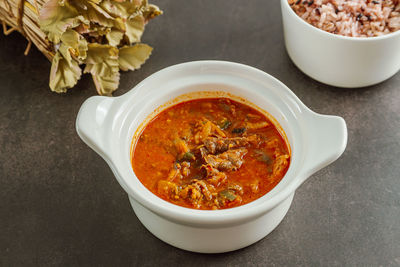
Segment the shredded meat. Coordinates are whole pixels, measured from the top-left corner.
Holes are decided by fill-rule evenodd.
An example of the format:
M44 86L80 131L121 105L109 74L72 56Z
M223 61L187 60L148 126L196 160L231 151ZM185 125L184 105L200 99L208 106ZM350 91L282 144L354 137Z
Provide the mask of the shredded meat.
M248 136L247 139L248 143L258 148L264 141L259 135L255 134Z
M190 151L188 146L186 142L183 140L179 138L177 138L174 140L174 144L178 152L179 153L183 155L184 154Z
M232 171L236 170L241 167L241 166L243 162L243 156L248 152L246 148L241 148L237 149L229 150L223 153L216 155L206 155L204 159L206 163L217 169L221 171Z
M206 171L206 174L207 182L217 187L222 184L226 183L227 179L227 175L223 172L221 172L217 169L208 164L207 165L203 165L201 168Z
M201 180L195 180L197 179L193 180L192 186L196 187L204 196L207 200L211 200L212 199L212 195L210 191L210 186L206 184L207 183Z
M205 177L211 177L217 175L219 172L219 170L213 167L209 164L206 164L201 166L202 170L204 170L206 173Z
M175 183L163 180L160 180L158 183L157 190L159 195L166 197L174 196L178 194L178 187Z
M204 146L202 150L200 150L203 158L205 157L205 154L218 154L229 150L247 146L247 145L252 144L258 147L262 141L258 135L255 134L244 137L224 138L209 137L204 140Z
M227 138L223 138L209 137L204 140L204 145L207 149L210 154L216 154L224 152L230 149L232 149L242 147L248 145L248 139L245 137Z
M176 163L170 171L166 180L170 182L174 181L176 179L182 179L181 169L181 165L178 163Z
M251 130L255 130L264 128L269 126L269 123L265 121L261 121L263 122L257 122L251 123L253 122L248 122L245 124L245 128Z
M219 172L217 173L211 177L212 178L207 179L207 182L217 187L221 185L221 184L225 184L227 181L227 175L223 172Z
M179 196L190 201L195 207L197 207L201 204L198 203L201 201L202 197L201 191L197 188L191 185L186 185L183 190L180 191Z
M276 138L275 138L271 140L266 143L266 147L270 149L276 149L279 145L279 140Z
M189 200L194 206L198 207L203 199L208 201L212 200L215 193L215 189L213 185L209 184L205 181L194 179L190 184L182 186L183 187L178 187L175 183L163 180L159 180L157 187L158 194L164 197L168 198L177 199L181 198Z
M278 175L282 175L284 171L287 167L289 163L289 155L279 155L275 160L273 166L273 174L274 176Z
M191 183L187 185L182 187L182 189L179 193L179 197L182 197L183 199L187 199L195 206L199 206L202 200L204 199L208 201L211 201L213 197L212 191L215 191L215 189L212 185L208 185L205 181L194 179Z
M181 163L181 172L184 177L188 177L190 173L190 162L185 161Z
M257 120L258 120L262 118L261 116L254 114L249 113L249 114L246 115L247 118L251 120L254 120L252 119Z
M202 146L199 148L200 152L200 153L203 159L209 154L207 149L203 146Z
M194 137L195 143L198 144L202 143L207 137L211 136L226 137L225 133L216 125L210 121L206 119L196 124L196 133Z

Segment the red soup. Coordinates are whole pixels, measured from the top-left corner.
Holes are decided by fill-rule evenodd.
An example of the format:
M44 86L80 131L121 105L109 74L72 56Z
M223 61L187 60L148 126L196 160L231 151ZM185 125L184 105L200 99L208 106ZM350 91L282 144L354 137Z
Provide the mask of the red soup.
M207 210L232 208L248 203L263 196L277 185L286 173L290 163L290 150L287 144L274 124L262 113L244 104L225 98L210 98L187 101L173 106L160 113L144 128L132 150L132 163L134 172L143 185L160 198L177 205L190 208Z

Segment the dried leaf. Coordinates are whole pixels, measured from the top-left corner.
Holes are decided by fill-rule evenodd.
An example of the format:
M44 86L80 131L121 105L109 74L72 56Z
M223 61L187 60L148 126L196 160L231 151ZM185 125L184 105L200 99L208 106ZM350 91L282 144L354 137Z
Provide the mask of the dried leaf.
M77 32L71 29L68 29L61 37L61 45L60 50L64 50L65 48L71 53L73 57L77 59L81 62L86 58L87 54L88 46L87 42L82 35L81 35ZM63 53L64 58L67 56Z
M133 14L134 14L139 11L142 5L143 5L142 1L138 0L132 1L119 1L105 0L99 5L111 15L115 17L120 17L126 19Z
M111 28L109 27L102 26L91 22L90 29L88 29L86 33L88 37L92 37L99 40L96 41L99 43L101 43L101 39L104 35L105 36L111 32ZM92 42L93 44L93 39Z
M120 75L118 71L112 76L108 77L104 77L97 75L92 75L93 80L98 94L110 96L114 90L115 91L118 88Z
M123 32L118 30L113 29L108 33L107 32L106 37L110 45L114 46L118 46L120 43L124 35L124 33Z
M95 3L89 1L87 6L86 7L87 12L86 13L90 21L99 23L100 24L106 26L113 26L113 23L111 22L113 19L113 17L99 6ZM107 23L110 22L110 24Z
M74 30L78 32L80 34L85 34L90 32L91 30L91 25L87 24L80 24L79 26L74 28Z
M150 4L146 6L146 7L142 13L142 14L145 19L146 24L149 20L150 20L164 13L158 8L160 7Z
M119 52L117 48L110 45L104 45L93 43L88 45L88 51L86 61L85 59L86 66L84 70L85 73L91 73L97 89L98 93L102 95L110 95L113 91L117 89L119 82L119 71L118 54Z
M46 2L40 11L39 22L41 29L46 33L49 40L55 44L59 44L61 36L67 29L76 27L82 23L82 22L87 24L89 23L83 16L79 14L78 10L66 1L50 0Z
M118 72L119 67L118 58L118 49L112 46L108 45L103 45L95 43L89 43L88 48L87 57L85 61L86 65L84 72L87 73L91 73L95 75L105 76L112 76L114 72Z
M124 71L131 70L139 69L140 67L149 57L151 55L152 49L151 47L145 44L140 43L133 46L125 46L119 49L119 68Z
M125 24L122 18L116 17L111 16L109 13L96 3L101 1L85 1L75 0L75 2L79 2L79 5L77 5L77 9L82 16L83 16L89 21L92 23L96 23L103 26L108 27L114 27L121 30L125 30Z
M78 64L79 63L72 59L70 60L66 59L62 56L60 52L57 52L54 57L52 63L50 74L50 80L49 84L52 91L59 93L66 92L67 88L73 87L81 77L82 72Z
M135 17L126 21L126 29L125 33L128 38L130 43L133 43L140 42L141 37L144 31L145 21L143 16L139 15Z
M136 70L148 59L152 51L151 47L140 42L146 23L151 19L163 13L155 6L149 5L147 0L48 0L39 2L40 10L39 24L42 30L46 33L48 40L52 42L54 49L48 57L53 57L54 53L50 84L53 91L62 92L76 84L82 72L78 64L86 64L83 72L91 74L99 94L109 95L118 87L120 74L118 70Z

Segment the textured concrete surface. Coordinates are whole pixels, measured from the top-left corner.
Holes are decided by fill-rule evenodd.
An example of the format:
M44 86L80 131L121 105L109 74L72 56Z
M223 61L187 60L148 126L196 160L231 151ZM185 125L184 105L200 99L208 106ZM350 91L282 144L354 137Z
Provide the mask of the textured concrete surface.
M52 93L48 87L49 62L34 48L27 57L23 56L26 43L16 32L6 37L0 33L0 262L0 266L152 266L161 265L206 266L257 266L261 265L294 266L400 266L400 73L380 85L361 89L341 89L325 86L305 76L291 63L284 49L278 1L255 0L251 1L223 0L206 1L160 0L155 2L164 9L165 15L150 23L143 40L155 47L152 57L140 71L123 74L118 95L123 93L154 72L172 64L201 59L221 59L244 63L261 69L275 76L291 88L305 104L317 112L343 116L348 123L349 139L347 150L338 161L314 175L298 189L292 207L283 222L268 237L249 247L235 252L217 255L204 255L186 252L170 246L158 240L143 227L132 211L126 195L115 179L104 161L80 141L75 131L74 124L77 111L84 100L96 93L89 77L85 76L76 87L63 96Z

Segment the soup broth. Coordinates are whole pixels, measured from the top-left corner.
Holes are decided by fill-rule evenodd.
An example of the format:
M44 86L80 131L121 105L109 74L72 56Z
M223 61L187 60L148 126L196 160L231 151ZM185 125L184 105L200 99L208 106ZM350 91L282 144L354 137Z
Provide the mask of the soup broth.
M137 177L146 188L159 197L167 201L180 206L197 209L210 210L223 209L235 207L248 203L263 196L271 190L281 181L290 166L290 149L275 125L264 114L249 106L226 98L207 98L193 100L180 103L161 112L150 122L146 126L135 143L132 151L132 166Z

